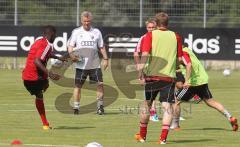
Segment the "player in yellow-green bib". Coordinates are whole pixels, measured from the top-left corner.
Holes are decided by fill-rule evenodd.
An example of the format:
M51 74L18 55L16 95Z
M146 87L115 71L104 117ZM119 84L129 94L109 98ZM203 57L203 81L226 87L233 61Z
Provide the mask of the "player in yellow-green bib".
M168 23L168 15L162 12L155 15L157 25L157 29L151 32L148 32L144 38L141 53L141 59L140 63L137 68L139 72L138 78L140 83L144 86L144 90L145 95L144 104L141 108L139 131L135 136L136 140L140 142L144 142L146 141L148 122L150 117L149 113L152 101L156 98L160 92L160 100L162 107L163 111L162 130L158 143L161 144L166 144L169 129L172 118L172 106L175 102L174 91L175 86L176 68L177 60L181 61L182 55L182 41L181 36L174 32L167 29Z
M192 64L191 65L191 72L189 80L184 82L183 87L177 87L180 89L176 92L176 96L178 101L176 107L174 107L175 111L174 112L174 116L173 123L177 123L173 125L179 128L179 118L180 114L176 114L180 108L179 106L181 101L189 101L194 95L198 95L208 106L217 110L225 116L226 116L232 127L233 131L237 131L238 129L237 119L230 114L224 107L223 105L212 98L212 95L208 87L208 75L203 66L196 56L195 55L189 48L185 47L183 49L183 58L186 65ZM185 85L190 85L190 88L189 86Z

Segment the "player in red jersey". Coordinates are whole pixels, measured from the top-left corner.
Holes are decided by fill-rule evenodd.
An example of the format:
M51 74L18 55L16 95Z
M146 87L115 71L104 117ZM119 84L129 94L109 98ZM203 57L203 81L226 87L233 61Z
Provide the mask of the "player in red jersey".
M140 38L135 49L133 56L134 56L135 63L137 66L140 62L140 57L139 57L141 54L142 47L144 40L144 36L145 38L146 34L140 37ZM156 106L157 100L153 100L152 105L150 109L150 120L156 122L160 121L159 120L157 113ZM147 31L150 32L154 30L155 28L156 30L156 23L155 19L151 18L152 19L149 19L145 22L146 28Z
M162 130L158 143L161 144L166 144L169 129L173 114L172 110L172 106L175 102L174 91L175 86L176 68L177 60L182 61L182 41L181 36L174 32L167 29L168 25L168 15L162 12L157 14L156 15L157 29L151 32L147 33L144 39L142 50L141 61L137 68L139 72L139 80L140 84L144 85L145 93L144 108L141 108L140 125L140 131L135 136L136 140L140 142L145 142L147 134L147 129L149 118L149 112L152 100L160 93L160 101L162 104L163 111Z
M46 130L50 129L49 124L46 117L44 104L43 97L43 92L46 91L49 85L48 78L49 77L54 80L59 80L61 76L50 71L46 68L47 62L49 58L55 58L63 61L63 57L58 57L53 54L53 46L52 44L56 36L56 31L55 27L51 26L45 26L43 32L43 37L35 41L31 47L29 52L28 55L25 67L22 73L22 77L24 84L25 88L29 91L31 95L35 95L36 99L35 100L35 104L42 121L43 125L43 129Z

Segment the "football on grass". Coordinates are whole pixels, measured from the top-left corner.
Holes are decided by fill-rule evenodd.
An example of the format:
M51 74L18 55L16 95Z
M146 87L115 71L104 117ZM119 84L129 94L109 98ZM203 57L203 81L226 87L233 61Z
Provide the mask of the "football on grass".
M50 61L51 66L54 67L59 68L63 66L63 62L62 61L57 59L51 58ZM63 55L57 54L56 55L56 56L60 57Z
M96 142L90 142L92 143L88 143L85 147L104 147L102 145Z

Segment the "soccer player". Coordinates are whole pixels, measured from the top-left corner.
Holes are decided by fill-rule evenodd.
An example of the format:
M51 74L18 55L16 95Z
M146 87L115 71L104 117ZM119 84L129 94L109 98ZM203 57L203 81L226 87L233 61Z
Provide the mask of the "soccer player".
M45 26L43 32L43 36L42 38L35 41L33 45L32 45L28 54L28 55L25 67L22 73L22 77L24 84L25 88L29 91L31 95L35 95L35 104L38 112L41 118L43 125L43 129L46 130L50 129L49 123L46 117L45 109L44 104L43 98L43 94L47 89L49 85L48 77L49 77L54 80L58 80L60 77L59 75L52 72L47 69L46 67L48 59L52 57L63 61L64 59L60 57L55 56L52 52L53 52L53 46L52 44L56 36L56 31L55 27L51 26Z
M177 93L176 94L177 99L179 100L178 104L175 108L175 113L176 111L177 113L179 108L180 102L181 101L189 101L194 95L198 95L208 106L217 110L221 113L227 118L231 125L233 131L237 131L238 129L237 119L230 114L224 107L223 105L212 98L212 95L208 87L208 76L204 68L201 63L195 55L189 48L185 47L183 49L183 53L186 59L187 55L189 57L188 60L185 60L186 64L191 64L192 67L190 79L189 78L190 87L185 87L183 84L183 87L178 87L179 89ZM175 126L179 126L179 122L178 120L176 125L175 123ZM175 116L179 116L178 112Z
M160 91L160 101L163 109L162 130L158 143L161 144L166 144L169 129L172 118L172 105L175 101L174 94L175 83L174 79L176 76L176 65L177 60L181 62L182 54L182 40L180 36L176 33L167 29L168 23L168 15L162 11L161 13L157 13L155 17L157 25L157 29L147 33L143 43L141 59L140 64L138 64L139 76L138 74L140 84L144 85L145 91L145 96L144 105L141 109L140 120L140 131L135 135L135 139L140 142L145 142L146 140L148 121L149 123L149 111L151 106L151 102L158 94Z
M142 48L141 50L142 46L142 45L144 41L144 37L147 35L142 35L144 36L141 36L138 42L133 55L134 55L135 64L138 65L140 61L140 58L139 58ZM155 122L159 121L158 116L156 112L156 106L157 100L154 99L152 103L152 105L150 109L150 120ZM149 32L153 31L156 27L156 21L154 19L150 19L145 22L145 23L147 31Z
M104 94L103 83L102 72L100 66L100 60L98 54L99 50L103 57L103 62L102 62L104 71L108 66L108 57L105 49L101 32L96 28L91 27L92 17L92 13L88 11L81 12L81 20L82 26L77 28L72 31L72 34L68 42L68 50L70 57L75 64L76 71L75 76L75 86L73 94L74 100L74 114L79 114L80 107L81 89L88 75L91 82L97 83L97 114L101 115L104 114L104 107L103 102ZM73 50L75 46L76 50Z

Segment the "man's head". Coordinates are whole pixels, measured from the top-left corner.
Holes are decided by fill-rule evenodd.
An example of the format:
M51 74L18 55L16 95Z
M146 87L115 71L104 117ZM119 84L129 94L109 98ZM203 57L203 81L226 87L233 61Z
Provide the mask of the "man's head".
M153 31L156 27L156 23L155 19L151 19L153 18L149 19L145 22L145 23L147 31L149 32Z
M92 13L88 11L85 11L81 13L81 22L84 29L88 31L89 29L90 31L92 18Z
M48 25L46 26L44 26L43 29L43 35L46 39L47 37L47 40L51 43L53 43L56 37L56 30L54 26Z
M163 12L159 12L161 13L157 13L155 16L156 21L157 25L157 27L167 27L168 25L168 14Z

